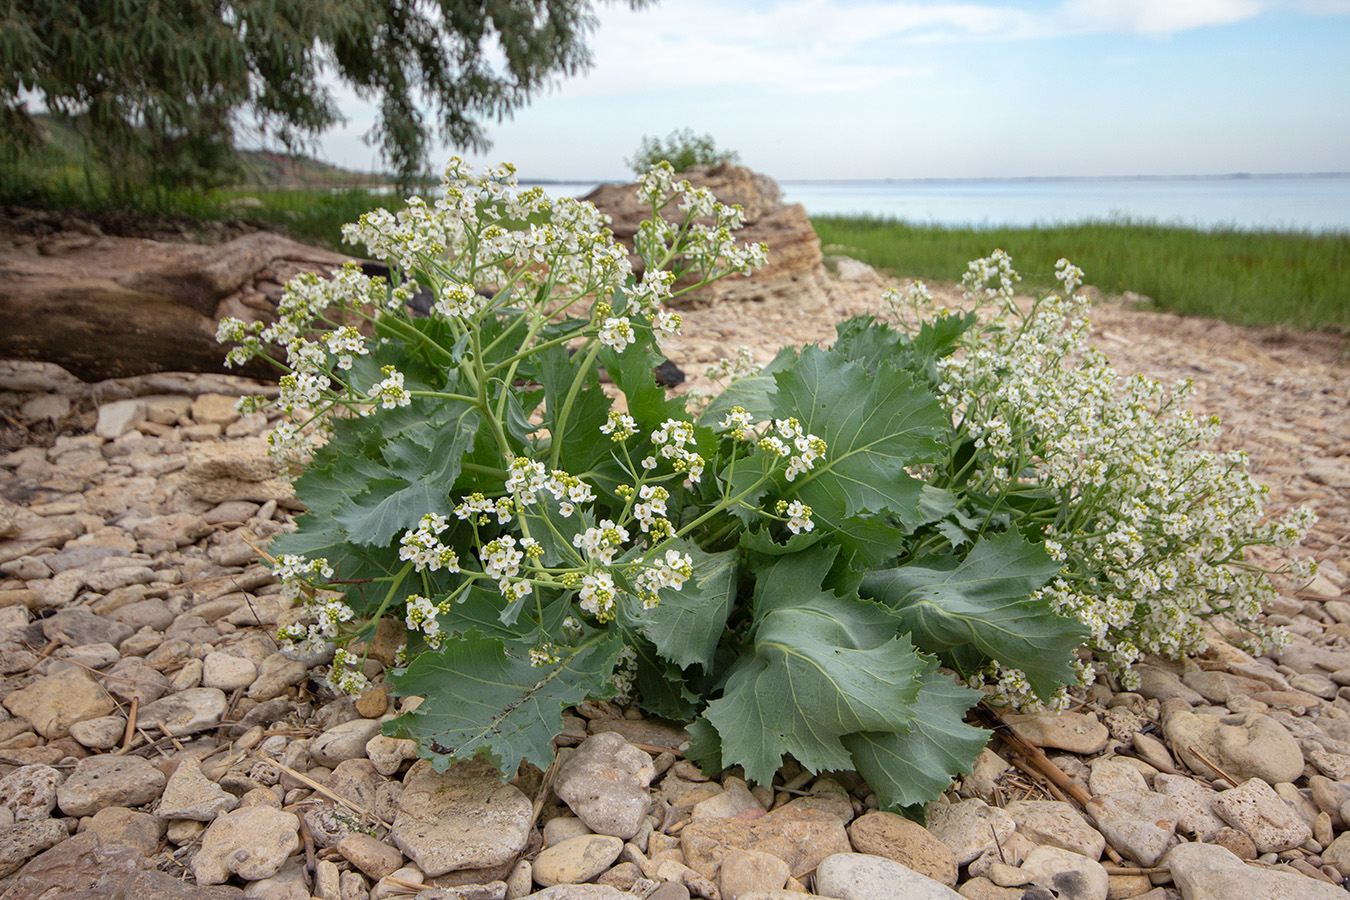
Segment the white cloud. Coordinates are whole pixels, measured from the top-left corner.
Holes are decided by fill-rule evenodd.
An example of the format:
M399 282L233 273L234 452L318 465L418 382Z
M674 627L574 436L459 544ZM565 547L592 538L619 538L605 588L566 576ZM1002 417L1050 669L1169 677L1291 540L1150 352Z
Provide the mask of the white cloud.
M1254 0L1068 0L1059 11L1070 30L1090 32L1165 34L1211 26L1230 24L1254 17L1273 4Z

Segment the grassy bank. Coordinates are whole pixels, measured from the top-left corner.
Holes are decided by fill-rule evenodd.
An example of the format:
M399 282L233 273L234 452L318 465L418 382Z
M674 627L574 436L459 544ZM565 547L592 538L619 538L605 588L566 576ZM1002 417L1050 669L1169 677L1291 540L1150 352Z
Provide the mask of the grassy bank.
M863 217L814 217L812 221L827 253L848 255L895 275L945 281L959 281L967 262L1000 247L1011 255L1028 288L1050 287L1056 260L1065 256L1085 271L1088 282L1111 294L1133 291L1153 299L1159 309L1185 314L1213 317L1244 325L1277 326L1350 334L1350 235L1206 230L1124 222L1104 222L1044 227L978 229L920 225Z

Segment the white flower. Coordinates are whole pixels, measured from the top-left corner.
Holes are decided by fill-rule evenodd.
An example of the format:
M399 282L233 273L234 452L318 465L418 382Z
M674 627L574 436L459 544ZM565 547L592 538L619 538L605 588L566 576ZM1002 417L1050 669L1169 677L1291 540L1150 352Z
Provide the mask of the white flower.
M606 572L601 571L583 576L578 594L580 608L594 616L601 621L606 621L613 617L613 609L616 590L612 577Z
M381 402L381 406L385 409L406 406L411 403L411 396L404 388L404 376L391 365L382 366L381 371L386 377L369 388L367 395L372 398L378 398Z
M608 317L604 321L598 333L598 337L601 343L612 348L618 353L622 353L630 343L634 342L634 335L630 320L626 317Z

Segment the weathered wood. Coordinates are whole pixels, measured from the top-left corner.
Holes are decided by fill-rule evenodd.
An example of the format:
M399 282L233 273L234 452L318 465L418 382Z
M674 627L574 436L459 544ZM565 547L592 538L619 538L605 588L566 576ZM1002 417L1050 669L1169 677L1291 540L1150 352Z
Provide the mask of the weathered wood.
M273 379L277 371L258 361L243 369L227 370L223 365L226 350L214 340L218 320L228 314L249 321L271 321L282 283L302 271L329 273L350 259L340 254L303 245L268 232L257 232L214 246L64 233L19 250L0 253L0 357L55 362L86 382L163 371L232 372Z

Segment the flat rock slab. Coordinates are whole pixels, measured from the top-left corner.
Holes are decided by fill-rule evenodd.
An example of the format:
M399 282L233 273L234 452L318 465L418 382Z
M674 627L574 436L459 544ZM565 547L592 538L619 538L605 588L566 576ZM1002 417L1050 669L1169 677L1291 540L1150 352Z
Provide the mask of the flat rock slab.
M1182 894L1183 900L1233 900L1237 898L1260 898L1264 900L1346 900L1346 891L1340 887L1300 875L1247 865L1227 849L1216 845L1197 843L1186 843L1173 848L1166 857L1166 864L1170 869L1173 881Z
M848 852L852 849L842 820L832 814L812 809L794 809L785 807L754 820L727 819L693 822L680 832L680 843L687 865L709 880L717 881L723 856L730 849L756 850L776 856L788 863L793 877L801 878L815 868L822 859L833 854Z
M430 878L460 869L485 868L508 863L525 847L533 814L532 802L516 787L502 783L494 767L477 761L458 763L443 773L436 773L429 762L423 760L415 763L406 775L392 834L393 841Z
M957 900L962 896L945 885L891 860L865 854L842 853L829 856L820 863L815 874L816 893L820 896L846 900Z

